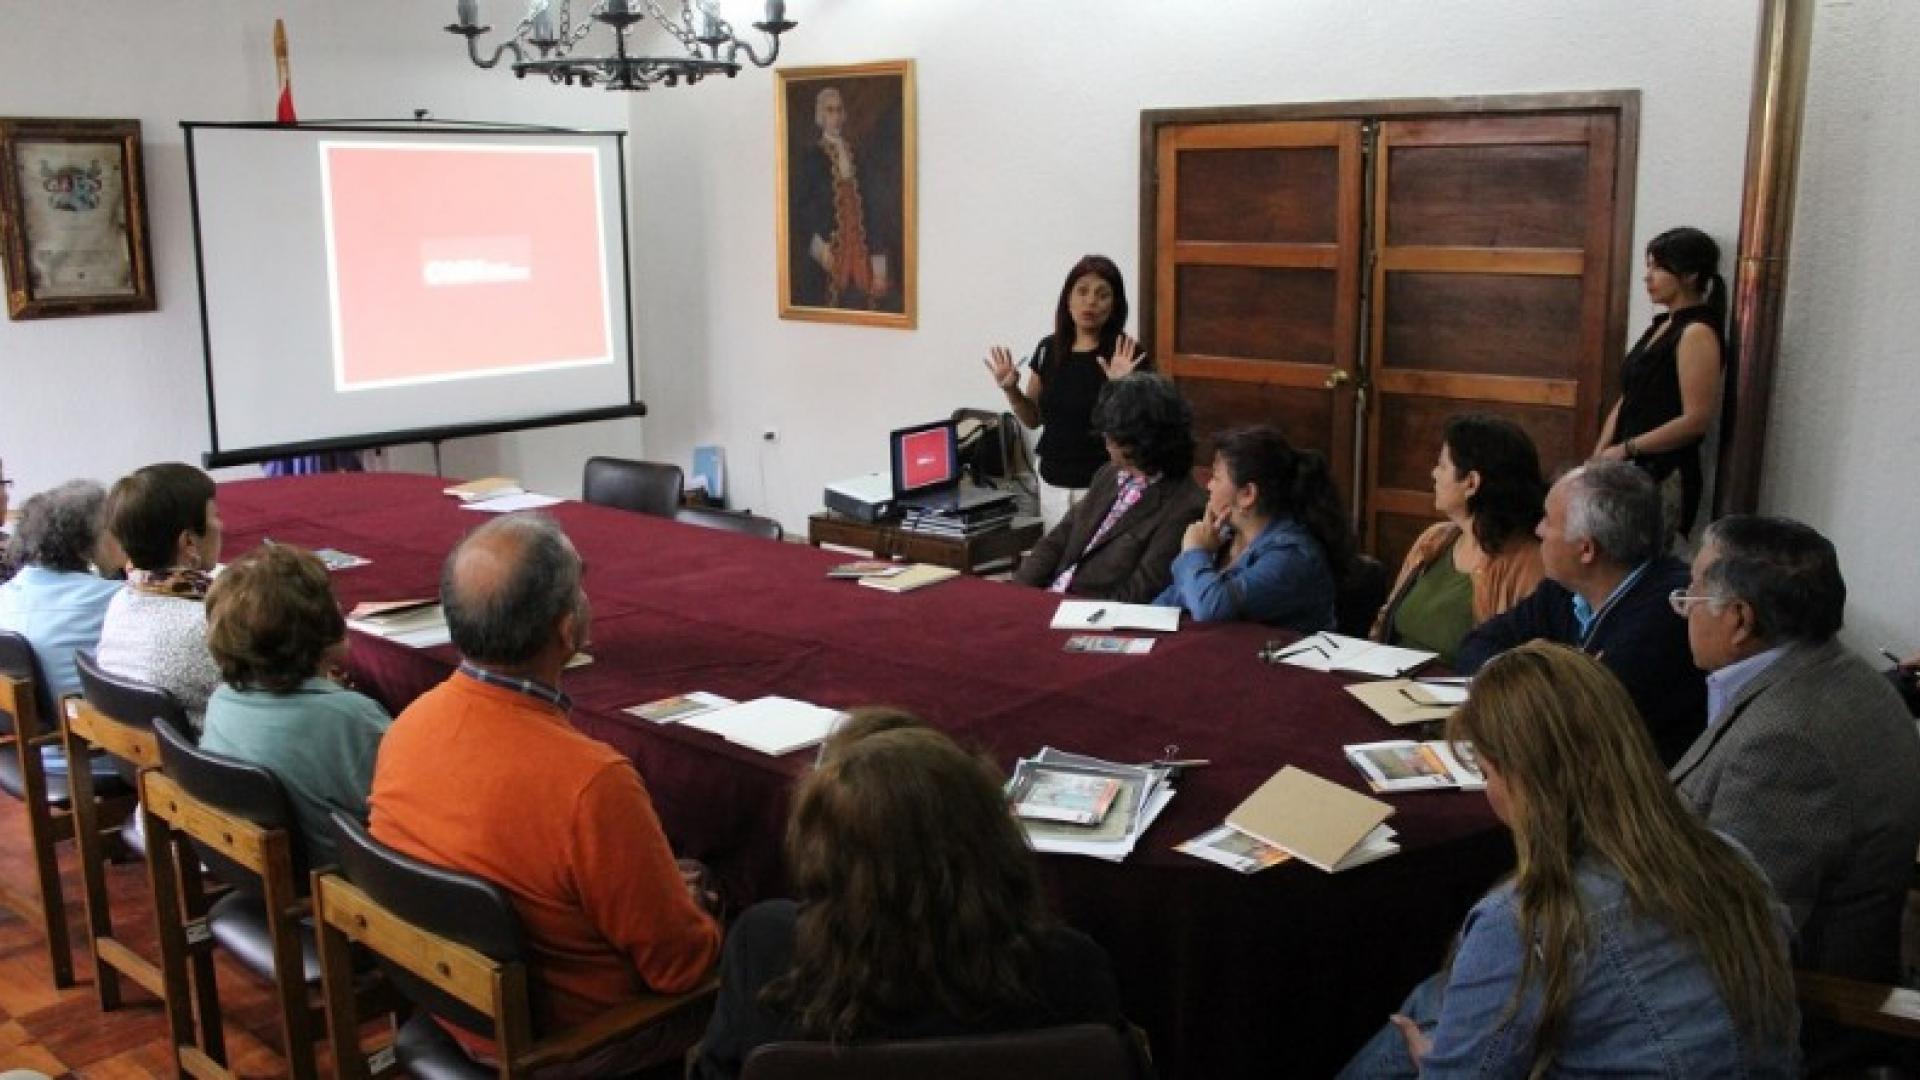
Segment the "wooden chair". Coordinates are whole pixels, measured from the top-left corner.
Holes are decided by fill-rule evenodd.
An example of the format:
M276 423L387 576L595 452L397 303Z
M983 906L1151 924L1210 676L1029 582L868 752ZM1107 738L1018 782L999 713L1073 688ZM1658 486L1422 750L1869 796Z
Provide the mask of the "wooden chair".
M60 744L59 729L51 722L59 714L30 643L18 634L0 631L0 789L20 800L26 819L38 895L33 897L0 882L0 904L39 924L44 932L54 986L64 988L75 983L70 935L55 845L74 836L70 784L65 776L46 774L42 749ZM132 794L123 783L98 784L96 796L109 802L100 815L109 820L124 819L132 807Z
M684 485L684 474L677 465L597 456L586 461L583 479L583 501L672 519L680 506Z
M199 750L165 719L154 723L162 767L141 773L141 805L147 821L147 853L155 886L154 902L173 1054L180 1074L204 1078L232 1078L226 1066L219 1011L201 1014L197 1028L190 1007L190 963L205 957L207 998L217 1001L210 959L212 947L222 945L246 967L274 984L285 1061L291 1078L309 1080L317 1076L314 1041L323 1027L322 1017L309 1002L309 990L319 988L318 958L311 931L302 926L308 912L306 860L291 801L270 770ZM202 884L202 863L233 889L209 905Z
M777 521L743 512L701 507L679 507L673 516L676 521L685 524L754 536L778 542L784 538L784 528Z
M69 762L88 761L95 747L108 753L124 777L137 789L139 771L159 766L159 747L152 725L160 719L186 729L184 709L165 691L104 672L88 653L81 652L75 656L84 696L63 713L63 734ZM92 772L88 769L69 769L74 827L86 902L88 939L95 962L96 993L101 1010L110 1012L121 1005L123 976L162 1000L168 999L166 982L159 965L132 949L114 930L104 870L108 859L98 814ZM199 1016L218 1016L210 956L203 954L190 960L191 994ZM148 862L149 876L154 896L177 886L169 879L154 879L154 864ZM220 1028L214 1024L210 1038L218 1041ZM202 918L204 911L192 911L192 918Z
M903 1076L920 1080L998 1080L1009 1077L1097 1078L1101 1080L1147 1080L1153 1073L1136 1039L1110 1025L1082 1024L987 1035L872 1042L848 1045L802 1042L771 1043L757 1048L747 1057L740 1080L894 1080Z
M414 860L378 843L353 819L335 812L333 822L340 867L314 875L313 895L326 997L328 1029L338 1078L352 1080L386 1075L397 1065L416 1077L487 1077L496 1072L473 1063L433 1018L437 1016L469 1031L490 1033L497 1048L500 1078L524 1077L546 1066L581 1060L642 1030L692 1008L710 1009L718 987L714 980L687 994L649 997L615 1009L569 1031L547 1034L533 1032L530 997L536 990L520 923L505 892L488 881ZM422 1008L399 1030L394 1045L365 1057L359 1048L360 1013L352 992L350 946L355 942L371 950L401 992Z

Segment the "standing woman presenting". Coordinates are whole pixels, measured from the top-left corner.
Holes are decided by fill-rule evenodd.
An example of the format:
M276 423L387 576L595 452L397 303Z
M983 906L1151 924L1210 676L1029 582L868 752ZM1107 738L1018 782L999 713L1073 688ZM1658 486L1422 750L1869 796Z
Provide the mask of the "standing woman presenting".
M1704 485L1699 447L1718 412L1727 308L1726 285L1718 270L1720 251L1714 239L1696 228L1680 227L1657 235L1647 246L1645 284L1651 302L1665 308L1627 354L1621 373L1621 396L1609 414L1594 453L1597 459L1631 461L1649 472L1661 489L1668 541L1687 536L1694 525Z
M984 362L1015 415L1027 428L1042 428L1039 444L1040 508L1047 529L1054 527L1085 493L1094 473L1109 461L1100 433L1092 429L1091 415L1104 383L1150 365L1132 338L1123 333L1129 309L1123 279L1115 262L1103 256L1089 254L1077 262L1066 276L1056 307L1053 333L1040 341L1032 358L1024 389L1020 386L1019 366L1006 346L993 346Z

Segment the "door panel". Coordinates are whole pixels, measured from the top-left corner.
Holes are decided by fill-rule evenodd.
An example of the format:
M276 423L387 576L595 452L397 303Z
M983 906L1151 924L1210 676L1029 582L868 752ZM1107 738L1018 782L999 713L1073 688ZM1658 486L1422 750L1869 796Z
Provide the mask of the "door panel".
M1382 560L1397 561L1422 522L1433 521L1430 472L1446 421L1458 412L1483 411L1509 416L1530 431L1548 473L1579 461L1597 436L1611 267L1615 118L1607 113L1543 117L1484 117L1383 122L1379 128L1375 174L1373 288L1368 373L1375 414L1368 426L1367 540Z
M1154 356L1194 405L1201 467L1211 458L1211 439L1223 429L1257 423L1276 423L1296 445L1325 451L1350 506L1353 497L1362 181L1359 120L1203 124L1162 129L1155 146Z

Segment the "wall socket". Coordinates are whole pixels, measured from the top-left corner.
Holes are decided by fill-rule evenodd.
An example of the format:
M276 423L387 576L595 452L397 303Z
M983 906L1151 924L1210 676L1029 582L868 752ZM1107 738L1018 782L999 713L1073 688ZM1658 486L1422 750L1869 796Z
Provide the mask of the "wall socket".
M762 440L768 443L777 443L779 440L779 433L777 428L769 427L762 430L761 436Z

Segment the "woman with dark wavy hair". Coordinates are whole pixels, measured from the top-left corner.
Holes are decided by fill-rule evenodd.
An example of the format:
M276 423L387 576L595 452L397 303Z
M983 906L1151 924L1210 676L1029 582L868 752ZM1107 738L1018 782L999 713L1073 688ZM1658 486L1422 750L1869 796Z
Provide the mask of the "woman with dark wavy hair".
M1148 603L1163 591L1171 579L1171 567L1187 525L1202 515L1206 497L1190 476L1194 452L1191 409L1171 380L1151 373L1138 373L1110 382L1101 393L1093 421L1103 437L1109 460L1095 475L1087 496L1024 557L1012 575L1016 582L1064 594L1129 603Z
M1563 645L1534 641L1497 657L1476 676L1470 698L1447 722L1447 738L1470 746L1484 772L1488 805L1513 834L1517 868L1470 911L1445 970L1423 983L1340 1075L1344 1078L1615 1076L1783 1078L1797 1076L1799 1026L1787 939L1789 918L1758 866L1729 839L1703 825L1679 797L1626 690L1597 660Z
M1091 418L1103 386L1149 364L1146 355L1124 331L1129 309L1124 282L1118 266L1106 256L1086 255L1069 270L1058 297L1052 334L1042 339L1026 364L1030 370L1023 391L1017 363L1006 346L993 346L984 362L1012 411L1026 427L1043 429L1038 446L1042 517L1048 529L1056 525L1089 490L1093 475L1106 463L1106 452Z
M1089 1022L1123 1025L1110 963L1098 944L1055 922L1046 910L1035 859L1005 805L998 770L934 730L912 726L874 731L836 748L796 791L786 837L788 868L798 899L763 902L745 911L729 932L720 968L721 993L692 1074L706 1080L737 1076L751 1050L768 1042L790 1040L844 1042L980 1033Z
M1470 412L1449 420L1433 472L1435 509L1447 519L1427 529L1414 543L1372 629L1373 639L1434 651L1450 666L1466 633L1529 596L1544 576L1535 529L1542 517L1546 490L1536 449L1527 433L1510 419Z
M1173 581L1154 603L1184 608L1196 621L1248 620L1311 633L1335 628L1336 581L1346 572L1353 555L1352 535L1325 457L1314 450L1296 450L1276 427L1258 426L1227 431L1216 438L1206 515L1185 529L1181 552L1172 565Z

